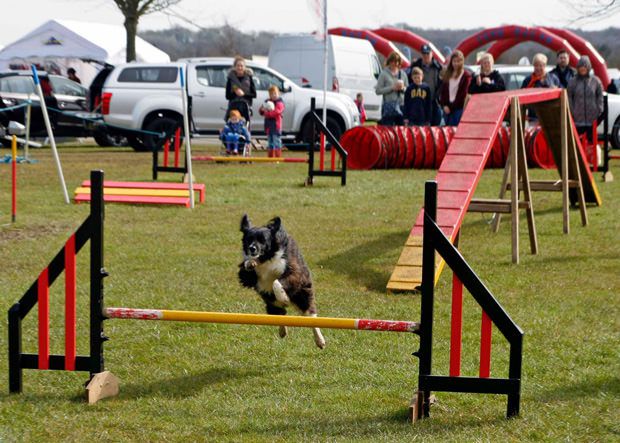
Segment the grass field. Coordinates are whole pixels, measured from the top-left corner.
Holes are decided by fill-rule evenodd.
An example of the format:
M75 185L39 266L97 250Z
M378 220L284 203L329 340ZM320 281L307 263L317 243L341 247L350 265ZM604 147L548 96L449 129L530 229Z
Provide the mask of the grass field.
M498 235L490 232L488 215L470 214L465 217L460 244L463 255L525 333L521 417L505 420L506 396L440 393L429 418L413 426L405 421L408 404L416 388L418 339L415 335L324 330L328 348L322 351L315 347L310 329L291 329L288 338L280 340L274 327L120 321L106 321L105 366L121 379L121 395L89 406L83 401L83 386L88 374L24 370L24 394L8 396L6 316L0 323L0 441L458 441L620 441L620 181L604 183L596 176L604 206L588 208L589 226L581 228L578 210L571 210L571 234L563 235L560 193L536 193L534 203L540 251L536 257L529 254L526 223L521 223L521 265L511 264L510 223L505 220ZM185 208L107 205L105 226L106 304L110 306L262 313L264 308L256 294L239 286L235 273L241 257L239 223L244 212L259 224L278 214L297 240L313 272L320 316L420 320L419 296L409 294L389 295L384 288L423 200L423 183L436 175L432 170L351 171L345 188L335 179L317 177L315 187L305 188L306 164L263 164L245 165L194 163L196 181L207 184L206 202L191 210ZM0 305L6 310L22 295L88 213L88 205L64 205L50 150L31 150L38 163L19 166L19 208L17 224L10 225L9 166L0 163ZM60 153L70 194L97 167L111 180L150 180L150 156L123 149L65 146ZM439 280L435 309L434 373L447 375L451 273L446 269ZM464 308L463 375L477 375L481 312L467 295ZM87 353L88 252L80 254L78 264L78 353ZM63 353L63 277L51 288L51 352ZM507 376L507 346L494 328L492 376ZM475 195L496 198L501 178L500 170L485 171ZM36 353L36 311L24 321L25 351ZM557 178L556 171L531 170L532 178ZM162 180L177 181L179 175L163 175ZM198 154L214 150L198 146Z

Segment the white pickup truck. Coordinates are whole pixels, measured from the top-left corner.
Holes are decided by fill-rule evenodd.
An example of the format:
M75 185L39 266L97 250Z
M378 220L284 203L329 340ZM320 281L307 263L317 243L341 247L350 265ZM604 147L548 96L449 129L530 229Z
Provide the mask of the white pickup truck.
M184 68L187 76L186 85L190 109L190 123L192 134L217 134L224 124L224 117L227 104L225 93L227 74L233 63L233 58L201 58L197 59L185 59L172 63L155 64L135 63L123 64L115 67L106 80L102 92L102 113L105 122L126 135L131 146L138 151L151 150L159 138L152 133L172 133L176 127L182 126L182 100L180 90L180 68ZM315 89L301 88L279 73L267 67L248 61L247 66L253 70L257 96L253 104L253 115L251 123L252 135L264 134L263 119L257 110L268 97L269 85L279 86L285 106L282 131L284 136L292 136L299 141L311 141L312 133L309 117L311 98L315 98L317 108L321 110L323 102L323 92ZM359 113L352 99L342 94L328 92L326 97L327 117L327 126L337 138L345 131L359 124Z

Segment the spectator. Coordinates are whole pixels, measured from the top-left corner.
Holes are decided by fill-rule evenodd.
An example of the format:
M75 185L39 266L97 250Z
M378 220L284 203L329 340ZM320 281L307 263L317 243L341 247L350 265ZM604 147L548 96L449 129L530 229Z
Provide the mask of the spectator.
M494 57L489 53L484 53L480 59L480 72L474 76L470 84L469 91L470 94L488 93L502 91L506 90L503 78L499 72L493 69L494 65Z
M543 53L538 53L533 58L533 65L534 69L533 73L525 78L522 83L521 88L531 88L535 87L542 88L560 87L559 82L556 76L550 73L546 73L547 58Z
M253 78L253 71L246 67L245 59L240 56L235 56L232 69L228 72L225 93L226 98L229 102L228 108L225 119L228 119L229 112L233 109L237 109L245 119L246 121L250 122L252 101L256 96L256 90Z
M438 61L434 59L430 46L426 44L421 47L421 58L416 60L412 65L411 68L418 67L422 70L425 83L429 86L431 93L431 113L432 111L431 122L431 126L438 126L441 124L442 116L441 108L438 101L439 97L439 93L441 86L441 75L442 67Z
M562 49L557 52L557 63L555 68L550 71L557 79L559 83L562 88L566 88L569 82L576 74L576 70L569 66L569 53L564 49Z
M79 77L77 77L75 68L74 70L72 67L67 70L67 77L71 80L77 83L81 84L81 81Z
M383 96L381 115L380 125L403 125L403 120L402 107L404 103L404 92L408 84L407 76L401 68L401 56L395 51L390 53L386 60L386 66L379 75L375 90L377 94Z
M404 113L405 125L425 126L430 124L431 114L431 92L429 86L423 82L423 71L418 67L412 68L412 82L407 88L405 92L404 105Z
M250 135L248 130L246 127L246 123L238 110L232 109L229 113L229 118L226 124L220 134L220 139L224 142L226 149L226 155L238 155L239 149L244 147L246 143L250 143Z
M280 92L278 86L272 85L268 88L269 98L259 109L259 113L264 116L264 124L265 132L268 137L268 157L281 157L282 145L281 137L282 133L282 114L286 106L280 96Z
M458 126L464 109L465 103L471 80L471 74L464 69L464 54L459 50L454 50L451 55L442 79L442 83L439 101L443 108L445 123L450 126Z
M363 98L363 94L361 93L357 93L355 101L354 101L357 107L360 117L360 122L363 126L367 118L367 115L365 110Z
M589 141L592 141L592 126L594 121L596 121L603 111L603 91L602 84L599 78L594 75L590 75L591 63L588 56L582 56L577 63L577 75L569 81L567 89L568 97L571 111L578 133L587 133Z

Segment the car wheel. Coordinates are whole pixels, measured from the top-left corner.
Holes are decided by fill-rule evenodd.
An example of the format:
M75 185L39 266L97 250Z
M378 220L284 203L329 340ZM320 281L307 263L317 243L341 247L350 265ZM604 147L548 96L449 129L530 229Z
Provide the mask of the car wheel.
M318 142L319 138L318 133L313 141L312 126L312 122L309 118L305 123L302 128L301 135L301 139L303 143ZM339 140L344 131L344 129L334 117L328 116L326 121L328 130L332 133L337 140Z
M104 131L98 131L92 136L97 144L102 147L116 147L127 146L128 142L127 138L119 135L115 135L109 134Z
M611 134L611 143L612 147L616 149L620 149L620 117L618 117L615 122L612 129Z
M166 140L170 140L170 145L173 147L175 132L178 128L182 126L180 121L176 119L168 117L157 117L147 125L146 130L152 133L165 134L165 137L152 134L146 134L144 137L144 144L148 150L152 151L155 147L158 150L162 148Z
M127 136L127 141L129 145L130 146L137 152L146 152L150 150L146 147L146 146L143 141L140 137L131 135L132 136Z

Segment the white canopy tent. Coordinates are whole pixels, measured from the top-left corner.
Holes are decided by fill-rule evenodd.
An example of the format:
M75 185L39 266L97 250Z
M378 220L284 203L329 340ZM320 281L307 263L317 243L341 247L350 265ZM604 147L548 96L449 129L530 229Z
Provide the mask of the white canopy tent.
M64 76L68 67L74 67L78 72L83 84L87 86L101 67L83 61L92 60L102 63L116 64L126 62L126 32L123 26L65 20L49 20L14 42L7 45L0 51L0 69L4 70L9 69L11 65L23 65L27 66L31 63L39 63L46 66L56 66ZM136 37L136 53L137 61L144 62L169 62L170 58L167 54L139 37Z

